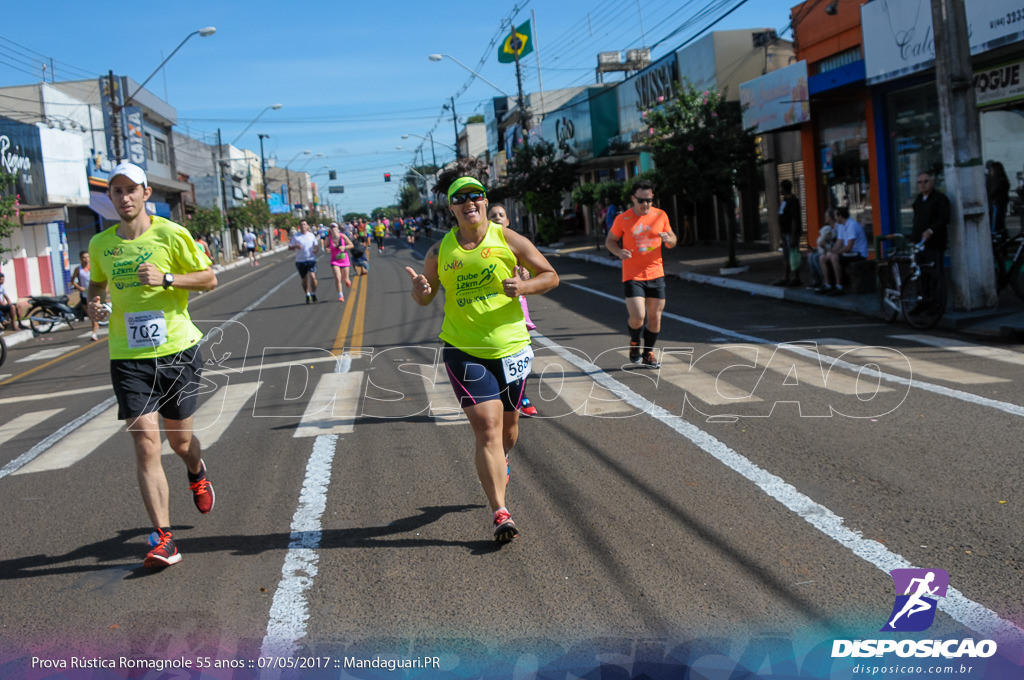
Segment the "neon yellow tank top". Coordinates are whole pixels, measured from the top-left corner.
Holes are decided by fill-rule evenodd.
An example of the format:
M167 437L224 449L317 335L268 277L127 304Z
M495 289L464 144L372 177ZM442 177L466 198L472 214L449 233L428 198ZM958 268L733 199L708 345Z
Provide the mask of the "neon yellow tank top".
M456 235L457 227L444 236L439 247L438 272L440 281L445 290L444 317L440 339L472 356L484 359L494 359L512 355L530 344L530 338L519 301L504 294L502 281L513 276L518 261L506 242L501 226L492 221L483 240L474 250L465 250L459 245Z

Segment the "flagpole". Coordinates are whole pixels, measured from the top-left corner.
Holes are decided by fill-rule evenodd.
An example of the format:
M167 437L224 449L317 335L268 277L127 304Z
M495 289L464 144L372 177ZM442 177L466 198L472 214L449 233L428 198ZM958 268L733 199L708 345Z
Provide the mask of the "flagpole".
M539 45L537 38L538 32L537 23L534 10L531 10L532 26L532 38L535 44L535 51L537 64L541 114L545 114L543 87L542 82L540 61L539 52L540 52Z

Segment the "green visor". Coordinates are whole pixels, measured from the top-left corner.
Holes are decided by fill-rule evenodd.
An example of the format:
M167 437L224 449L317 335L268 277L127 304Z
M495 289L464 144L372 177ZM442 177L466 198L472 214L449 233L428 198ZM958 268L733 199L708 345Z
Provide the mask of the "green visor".
M453 195L462 189L467 187L471 187L479 190L484 193L486 193L486 189L480 181L475 178L467 176L459 178L452 182L447 192L447 196L450 202Z

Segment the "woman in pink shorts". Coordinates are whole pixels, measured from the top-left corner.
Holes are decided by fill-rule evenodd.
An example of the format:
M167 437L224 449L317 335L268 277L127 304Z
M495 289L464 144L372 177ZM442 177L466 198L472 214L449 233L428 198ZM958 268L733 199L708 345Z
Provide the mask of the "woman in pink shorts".
M347 287L351 287L351 281L349 273L350 260L348 251L353 248L353 243L335 221L329 225L328 240L328 247L330 252L331 264L337 289L339 302L344 302L342 283Z

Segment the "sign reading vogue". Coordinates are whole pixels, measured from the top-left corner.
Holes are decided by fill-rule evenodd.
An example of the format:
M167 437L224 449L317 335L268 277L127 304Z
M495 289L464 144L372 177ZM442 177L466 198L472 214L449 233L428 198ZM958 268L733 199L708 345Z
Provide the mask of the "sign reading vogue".
M935 50L931 5L930 0L903 0L899 2L870 2L861 6L862 26L880 27L875 30L863 30L866 77L869 84L879 83L931 68L934 62ZM972 0L965 3L971 55L976 55L1000 45L1024 39L1024 13L1018 0Z

